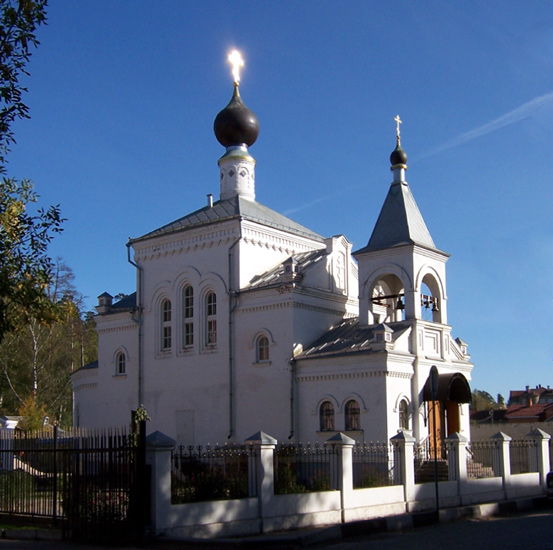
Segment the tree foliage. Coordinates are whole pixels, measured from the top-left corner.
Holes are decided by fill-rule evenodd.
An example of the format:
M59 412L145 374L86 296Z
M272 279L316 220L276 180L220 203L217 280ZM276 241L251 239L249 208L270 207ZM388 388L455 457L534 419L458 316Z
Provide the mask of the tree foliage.
M51 281L53 265L47 254L47 247L54 235L61 230L62 220L58 206L31 211L38 199L31 182L7 177L7 155L15 140L11 126L15 119L29 118L28 108L22 100L26 88L20 83L20 77L28 74L26 67L31 55L31 50L39 44L35 34L37 27L45 22L46 0L0 0L0 175L3 179L0 183L0 343L6 333L14 329L24 316L41 322L50 321L55 317L56 311L48 297L47 289Z
M474 389L472 392L472 399L470 407L472 411L490 410L499 408L498 404L494 398L491 394L487 392L482 390Z
M62 262L58 261L51 283L47 290L48 299L55 304L58 311L57 319L46 324L39 321L32 317L27 317L16 330L7 334L0 346L0 389L3 395L3 409L6 414L19 414L27 417L35 427L38 421L45 416L61 425L69 425L71 421L71 387L70 374L74 371L97 358L97 340L92 313L83 310L81 297L73 286L73 273Z

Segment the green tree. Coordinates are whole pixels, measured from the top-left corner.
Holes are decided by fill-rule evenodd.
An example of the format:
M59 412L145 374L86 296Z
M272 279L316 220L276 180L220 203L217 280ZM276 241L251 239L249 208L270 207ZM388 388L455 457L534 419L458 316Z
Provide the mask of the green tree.
M56 232L61 231L62 221L58 205L31 211L38 199L31 182L7 177L7 156L11 146L15 141L11 126L15 119L29 118L28 107L21 100L26 89L20 82L20 77L28 74L26 67L31 55L31 49L39 45L35 33L38 26L45 23L46 0L0 0L0 174L2 178L0 185L0 340L20 322L20 315L31 316L40 322L52 320L57 311L48 299L47 289L51 281L53 264L47 254L47 247Z
M23 407L33 418L33 427L40 415L49 417L51 422L56 421L63 426L71 423L71 388L70 373L97 358L97 342L94 322L92 313L83 311L82 298L73 286L73 275L70 269L58 260L47 294L49 299L56 307L58 314L55 320L48 323L40 322L31 316L21 319L18 329L7 334L0 346L0 367L3 379L0 384L3 395L3 409L6 414L20 414Z
M496 402L492 395L485 391L474 389L472 392L472 399L470 407L472 411L485 410L490 410L496 408Z

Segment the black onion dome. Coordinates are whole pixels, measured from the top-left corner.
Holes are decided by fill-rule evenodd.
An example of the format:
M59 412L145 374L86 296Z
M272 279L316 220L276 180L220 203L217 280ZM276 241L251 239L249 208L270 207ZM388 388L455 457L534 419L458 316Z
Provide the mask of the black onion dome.
M251 146L257 139L259 132L259 122L255 113L246 107L242 101L237 86L235 86L233 95L228 105L221 111L217 115L214 122L214 132L218 141L225 147L244 144Z
M398 142L396 147L390 156L390 161L392 166L399 165L401 164L406 165L407 161L407 156L406 152L402 149L398 138Z

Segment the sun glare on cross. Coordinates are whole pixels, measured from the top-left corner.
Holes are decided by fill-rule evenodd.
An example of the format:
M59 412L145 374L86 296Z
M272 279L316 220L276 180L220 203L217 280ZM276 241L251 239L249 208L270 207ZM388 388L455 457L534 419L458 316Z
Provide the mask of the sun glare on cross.
M240 67L244 67L244 62L239 51L235 50L229 54L228 59L232 66L232 72L234 80L235 85L238 85L240 81Z

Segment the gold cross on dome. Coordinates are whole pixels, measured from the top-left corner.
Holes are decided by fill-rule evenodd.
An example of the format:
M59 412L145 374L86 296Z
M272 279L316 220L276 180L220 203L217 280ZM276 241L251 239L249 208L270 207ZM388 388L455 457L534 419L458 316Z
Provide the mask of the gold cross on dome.
M400 137L400 125L402 122L398 114L394 119L396 123L396 135L399 140Z
M238 85L240 81L240 73L239 75L240 67L244 67L244 62L239 51L235 50L228 56L228 60L232 66L232 72L235 84Z

